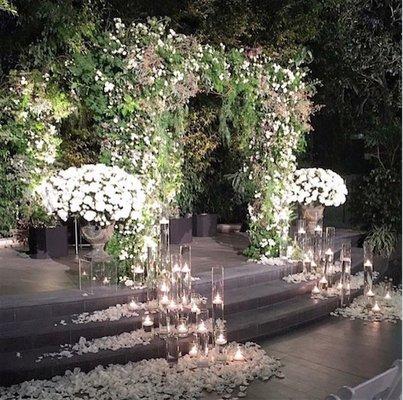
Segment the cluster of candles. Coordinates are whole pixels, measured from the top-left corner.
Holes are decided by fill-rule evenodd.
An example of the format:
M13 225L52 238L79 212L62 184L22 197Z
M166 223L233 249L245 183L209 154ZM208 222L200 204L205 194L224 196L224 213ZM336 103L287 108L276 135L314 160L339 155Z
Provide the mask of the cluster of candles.
M154 333L154 326L158 327L158 336L165 340L167 361L177 361L181 354L179 346L179 339L188 338L188 354L192 357L196 357L199 363L208 362L208 356L211 349L215 349L214 353L220 358L226 357L227 336L224 318L224 269L220 267L213 267L211 271L211 316L208 308L206 299L192 291L191 260L191 248L188 244L180 246L178 254L171 254L169 246L169 220L163 219L160 223L160 233L158 262L155 262L155 258L149 250L146 270L134 267L133 274L142 275L142 279L148 278L147 295L149 307L142 317L142 326L145 332ZM235 361L243 361L243 355L240 346L231 358ZM139 305L133 300L128 303L129 309L134 312L139 309ZM151 304L156 305L152 310Z

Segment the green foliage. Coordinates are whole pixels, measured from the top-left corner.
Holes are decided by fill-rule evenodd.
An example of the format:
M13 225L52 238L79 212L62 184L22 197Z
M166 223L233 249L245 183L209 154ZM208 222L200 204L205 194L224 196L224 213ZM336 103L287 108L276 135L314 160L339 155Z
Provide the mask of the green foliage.
M373 249L376 254L379 254L385 257L390 257L396 247L397 239L396 233L393 232L393 227L390 225L380 225L382 226L375 225L369 232L367 239L371 244Z

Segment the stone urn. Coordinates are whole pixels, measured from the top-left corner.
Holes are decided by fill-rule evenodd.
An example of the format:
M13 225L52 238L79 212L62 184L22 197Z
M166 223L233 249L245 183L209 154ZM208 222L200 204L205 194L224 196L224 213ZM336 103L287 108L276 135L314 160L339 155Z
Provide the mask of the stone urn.
M110 225L102 227L96 224L91 223L81 227L81 232L87 241L91 244L92 248L88 254L86 254L86 257L94 261L107 261L111 259L111 256L108 255L104 249L105 246L112 236L114 231L114 222Z
M310 234L314 234L315 230L315 228L320 220L323 219L324 208L326 208L322 205L316 205L318 206L310 205L301 205L301 211L302 217L306 222L307 233Z

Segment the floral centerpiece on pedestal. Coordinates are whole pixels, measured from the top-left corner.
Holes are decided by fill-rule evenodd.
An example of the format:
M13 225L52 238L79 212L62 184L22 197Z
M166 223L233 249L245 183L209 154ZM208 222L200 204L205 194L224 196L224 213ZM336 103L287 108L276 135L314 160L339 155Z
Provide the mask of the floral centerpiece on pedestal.
M347 188L342 177L330 169L314 168L305 168L294 171L294 176L293 183L290 188L289 201L291 203L295 202L301 205L302 215L307 222L307 228L309 233L313 233L318 221L323 218L324 206L333 206L337 207L345 203L348 192Z
M145 200L145 194L141 183L138 177L127 173L119 167L110 167L103 164L90 164L79 167L71 167L56 174L42 183L38 190L47 211L58 216L61 220L65 221L71 216L79 217L87 223L82 228L82 233L92 245L93 249L88 256L93 259L104 259L109 258L103 248L112 235L116 222L130 222L132 226L141 220L142 212Z

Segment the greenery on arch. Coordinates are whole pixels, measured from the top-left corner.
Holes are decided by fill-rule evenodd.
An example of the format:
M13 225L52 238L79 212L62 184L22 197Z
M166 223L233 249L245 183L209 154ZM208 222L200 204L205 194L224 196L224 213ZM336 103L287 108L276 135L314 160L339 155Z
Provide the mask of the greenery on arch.
M148 199L140 225L141 235L132 235L137 229L126 225L118 227L110 251L127 263L139 256L155 237L155 225L160 215L178 212L178 201L184 188L183 184L186 171L183 167L185 157L183 139L189 114L189 100L199 93L212 93L222 98L219 114L219 134L242 153L242 166L236 175L236 187L249 201L249 229L251 245L247 253L253 258L277 254L280 238L287 234L290 216L286 193L296 162L295 154L303 148L304 134L310 130L309 119L312 109L313 87L305 82L306 72L297 61L291 60L285 69L257 49L229 49L200 44L194 37L176 34L165 21L152 20L127 26L115 18L113 28L105 30L90 20L73 42L67 43L62 56L42 55L42 63L38 61L41 45L36 47L34 62L28 62L25 69L13 72L4 98L11 106L1 115L0 141L11 140L15 145L5 159L1 179L16 182L21 196L29 197L40 178L73 162L71 155L66 155L66 143L74 130L85 130L100 148L97 161L118 166L141 177ZM25 157L23 172L12 167L20 157ZM44 160L48 154L52 154L52 159ZM26 148L20 144L24 142L30 143ZM30 88L39 89L33 95Z

